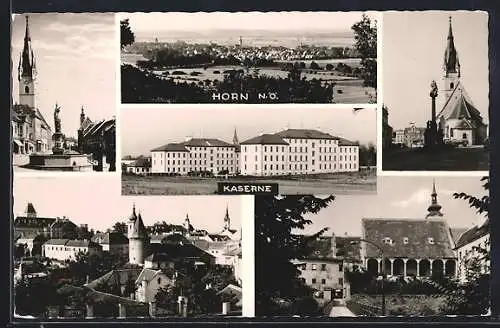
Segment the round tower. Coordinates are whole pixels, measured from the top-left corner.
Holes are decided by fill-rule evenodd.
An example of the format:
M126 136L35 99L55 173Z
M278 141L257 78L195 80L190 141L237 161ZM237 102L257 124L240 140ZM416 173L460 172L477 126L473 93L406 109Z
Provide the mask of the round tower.
M149 238L140 213L139 213L138 217L135 213L135 206L134 206L132 215L129 221L128 237L129 239L129 263L133 264L142 265L144 264L144 260L149 244Z

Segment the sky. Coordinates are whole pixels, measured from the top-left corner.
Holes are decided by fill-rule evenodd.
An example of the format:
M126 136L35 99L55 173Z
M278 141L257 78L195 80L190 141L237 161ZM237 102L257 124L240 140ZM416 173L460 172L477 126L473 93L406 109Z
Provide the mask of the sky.
M440 90L442 85L444 53L447 42L450 14L452 18L452 23L455 46L457 50L461 66L461 81L467 93L475 106L481 113L485 122L488 122L489 91L488 50L488 14L483 12L443 11L432 12L392 12L383 14L383 69L383 100L389 111L389 124L397 129L407 127L411 121L418 126L425 127L426 121L430 119L431 107L431 100L429 96L431 80L436 80ZM438 113L443 105L442 92L436 100Z
M378 191L377 195L361 196L337 196L330 206L320 211L316 215L312 214L305 216L314 222L304 230L304 234L312 234L323 228L328 227L327 235L333 232L337 235L361 236L361 219L366 218L408 218L423 219L427 213L427 209L431 201L433 177L378 176L377 185ZM443 219L447 221L450 227L459 228L469 228L484 221L484 216L476 213L475 209L471 209L466 201L452 198L453 192L464 192L479 197L486 195L479 177L435 177L438 203L442 206Z
M102 231L112 227L115 222L126 222L131 214L134 202L138 213L141 213L145 225L150 225L157 221L164 221L174 224L183 224L187 212L193 226L197 229L203 229L215 233L222 231L226 207L228 206L232 229L240 229L242 212L241 197L235 196L121 196L120 180L113 176L81 176L77 177L68 177L63 179L55 177L16 177L13 190L14 198L13 212L15 216L23 215L28 202L32 202L38 215L42 217L61 217L66 216L76 224L88 224L89 228ZM42 190L50 190L50 192L39 192Z
M347 32L352 33L351 26L361 18L362 12L239 12L235 13L221 12L205 13L207 12L188 13L172 12L170 13L120 13L120 19L129 18L130 25L138 40L156 35L163 35L168 31L171 36L194 35L209 35L221 30L226 30L227 35L231 35L231 29L240 32L246 35L252 31L268 31L264 34L277 33L305 34L319 32ZM374 17L374 13L367 13L370 17Z
M62 132L69 136L76 137L79 126L79 117L82 105L90 119L97 121L110 118L116 114L116 61L118 57L118 43L114 15L110 14L29 14L29 21L31 38L38 74L35 86L36 98L36 105L53 129L53 113L56 102L61 108ZM12 25L13 103L17 103L19 99L17 68L21 51L23 47L25 28L25 16L15 14Z
M120 126L122 155L150 155L150 150L168 143L183 142L187 136L198 138L217 138L232 143L235 128L240 142L250 139L262 133L274 133L289 128L315 129L354 141L358 140L363 144L371 143L376 144L376 109L364 109L353 114L352 108L339 108L333 107L310 108L262 107L224 106L216 109L203 107L195 109L186 107L174 108L157 108L141 109L125 108L121 110Z

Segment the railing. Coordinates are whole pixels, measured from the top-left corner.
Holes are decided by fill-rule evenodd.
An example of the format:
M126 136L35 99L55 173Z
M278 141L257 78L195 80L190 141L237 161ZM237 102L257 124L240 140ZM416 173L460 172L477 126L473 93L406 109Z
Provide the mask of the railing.
M346 301L346 306L350 311L359 316L378 316L382 314L382 309L379 307L369 305L349 300L350 301Z

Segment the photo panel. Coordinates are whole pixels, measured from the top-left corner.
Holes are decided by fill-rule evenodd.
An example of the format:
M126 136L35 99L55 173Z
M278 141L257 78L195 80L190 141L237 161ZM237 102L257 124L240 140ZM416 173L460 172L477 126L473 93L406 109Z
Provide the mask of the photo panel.
M11 123L12 135L13 169L16 174L45 174L49 172L87 172L94 171L109 172L116 171L116 124L117 92L116 88L118 75L116 69L118 35L114 13L35 13L13 15L12 24L12 99L13 103Z
M489 168L489 98L488 13L479 11L432 11L408 12L385 12L381 14L383 18L383 37L382 54L384 62L382 69L383 92L382 171L449 171L460 172L482 171L485 175Z
M242 237L245 223L253 229L253 209L245 204L247 196L131 197L120 196L119 178L94 175L90 177L57 178L53 177L25 177L16 179L14 187L13 250L13 307L15 318L42 320L123 319L132 320L140 318L167 320L174 318L203 318L252 316L253 312L253 250L241 242L249 237ZM247 247L250 256L244 254L243 247ZM39 190L51 190L50 195Z
M121 84L122 104L149 103L203 103L207 104L242 103L311 103L370 104L377 103L377 12L286 12L271 12L120 13L121 41Z
M346 107L299 108L273 107L224 107L207 108L153 108L143 107L121 109L122 195L182 195L205 194L372 194L376 193L376 108L365 109Z
M490 228L488 216L489 177L379 177L378 195L319 195L255 196L255 316L357 317L406 316L486 315L490 312Z

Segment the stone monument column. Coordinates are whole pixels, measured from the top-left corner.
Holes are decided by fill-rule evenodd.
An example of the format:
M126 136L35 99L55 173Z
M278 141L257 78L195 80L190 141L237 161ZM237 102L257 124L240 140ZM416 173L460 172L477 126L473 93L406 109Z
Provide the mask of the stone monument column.
M55 131L52 137L52 139L54 143L54 145L52 149L53 154L63 154L64 152L64 148L65 136L62 134L61 129L61 120L59 116L60 111L61 109L56 102L54 113L54 123Z

